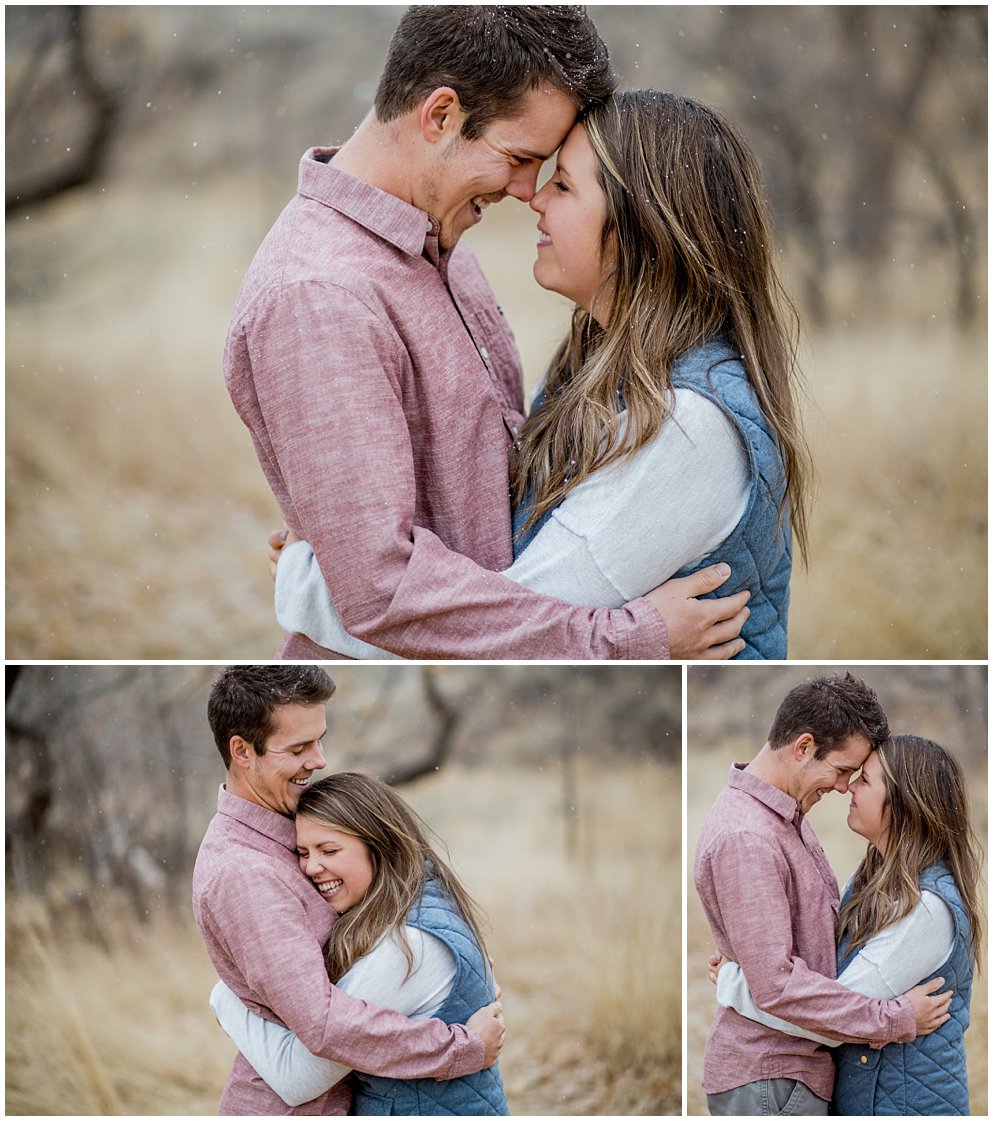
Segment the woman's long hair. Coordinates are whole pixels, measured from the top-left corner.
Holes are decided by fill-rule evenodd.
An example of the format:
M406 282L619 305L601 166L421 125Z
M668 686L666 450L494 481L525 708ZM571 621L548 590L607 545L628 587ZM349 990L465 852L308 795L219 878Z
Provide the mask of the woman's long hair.
M604 327L587 311L576 308L570 331L552 361L545 387L545 400L522 428L512 484L516 503L530 492L534 505L530 525L561 501L573 487L603 466L632 454L656 436L672 409L670 370L675 360L692 347L722 333L740 355L763 411L776 435L784 463L784 492L797 542L806 561L809 454L801 434L794 395L799 327L796 311L775 274L771 231L758 164L733 125L713 110L667 91L622 92L581 117L598 163L598 178L607 203L601 242L604 274L593 304Z
M945 861L952 872L972 928L973 952L978 963L983 927L978 886L982 861L981 849L972 828L964 776L960 764L945 748L927 739L909 735L895 735L879 747L877 754L882 766L885 787L884 824L886 831L885 854L871 844L854 877L851 896L840 912L838 938L848 935L850 948L858 948L883 929L908 914L920 902L920 874L938 861Z
M369 952L385 933L395 938L408 963L408 976L413 967L413 957L404 929L409 912L418 901L427 880L434 878L453 900L483 949L478 908L452 871L427 840L428 828L415 812L388 786L364 774L348 772L330 775L309 787L299 800L296 814L358 838L367 845L373 868L373 880L363 900L336 920L325 955L330 979L336 982L356 960Z

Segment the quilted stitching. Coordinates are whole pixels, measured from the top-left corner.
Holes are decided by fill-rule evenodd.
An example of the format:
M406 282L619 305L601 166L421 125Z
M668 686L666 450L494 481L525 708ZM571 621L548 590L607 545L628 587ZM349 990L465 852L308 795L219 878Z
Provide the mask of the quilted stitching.
M783 466L776 438L762 412L738 355L723 340L712 340L683 354L673 366L671 378L673 385L695 391L722 408L736 426L745 443L751 467L752 481L746 510L732 534L707 559L708 564L727 562L733 571L730 580L711 596L731 594L746 587L751 588L750 614L740 634L747 644L738 659L784 659L787 651L787 625L792 545L789 517L779 518L779 505L783 492ZM693 569L685 568L675 575L688 575Z
M949 906L954 917L956 936L951 957L932 976L942 976L954 991L950 1012L951 1019L934 1033L907 1044L893 1043L876 1052L846 1044L836 1050L837 1071L833 1111L847 1115L894 1115L905 1116L962 1115L970 1113L963 1035L969 1024L969 1009L973 970L972 944L970 924L954 881L946 865L938 863L921 876L921 888L934 892ZM842 945L838 965L840 972L854 956Z
M441 1082L430 1080L394 1080L356 1074L355 1113L360 1114L432 1115L437 1116L502 1115L508 1112L498 1066L462 1078ZM456 975L449 995L436 1016L448 1023L464 1023L473 1013L492 999L493 987L489 965L470 930L452 902L435 880L429 880L418 903L408 917L408 924L439 937L449 946L456 958Z

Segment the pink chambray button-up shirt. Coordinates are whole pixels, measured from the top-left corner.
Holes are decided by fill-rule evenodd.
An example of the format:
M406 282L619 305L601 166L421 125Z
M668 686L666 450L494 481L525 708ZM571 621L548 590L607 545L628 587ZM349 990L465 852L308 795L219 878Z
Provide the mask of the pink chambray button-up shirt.
M338 170L330 161L335 149L312 149L301 160L298 191L263 242L243 281L225 348L225 378L232 400L249 430L268 482L289 525L309 541L343 622L354 636L409 658L648 659L668 657L666 624L646 599L613 610L574 606L527 590L497 573L512 561L509 467L513 435L524 420L520 361L512 335L471 251L460 243L451 252L439 250L437 223L418 208ZM325 659L336 656L296 634L283 640L280 657Z
M840 901L836 878L811 827L795 799L744 770L744 764L735 764L700 833L694 865L694 880L719 952L740 964L758 1007L804 1028L845 1041L879 1045L916 1038L916 1017L908 997L880 1001L854 992L837 983L835 922ZM717 1094L762 1079L791 1078L800 1081L821 1098L831 1100L835 1069L829 1052L814 1042L789 1036L719 1007L706 1042L702 1090Z
M253 1012L289 1027L311 1052L368 1073L397 1078L455 1078L479 1071L484 1059L484 1042L462 1025L448 1025L437 1019L412 1021L394 1011L373 1007L338 990L328 980L322 951L336 915L299 869L293 820L228 792L222 785L218 797L218 810L201 842L193 877L193 910L216 973ZM288 1107L238 1053L223 1092L219 1113L227 1115L341 1115L349 1112L351 1093L347 1078L320 1097L298 1107Z

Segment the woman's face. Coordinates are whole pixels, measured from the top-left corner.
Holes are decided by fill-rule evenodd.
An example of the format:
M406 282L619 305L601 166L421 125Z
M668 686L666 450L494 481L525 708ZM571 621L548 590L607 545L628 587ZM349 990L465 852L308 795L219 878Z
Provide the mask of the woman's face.
M882 851L885 845L885 837L888 827L888 816L884 770L877 751L873 751L866 759L859 776L850 783L851 802L847 821L848 827Z
M368 847L362 840L352 834L337 830L304 815L296 817L297 852L301 869L315 884L322 895L338 914L342 914L362 901L373 881L374 871Z
M604 195L597 178L597 162L584 127L578 123L570 132L558 153L556 169L551 178L531 200L530 207L539 214L537 256L533 271L537 283L546 289L563 294L598 319L593 303L594 294L602 278L601 237L606 211Z

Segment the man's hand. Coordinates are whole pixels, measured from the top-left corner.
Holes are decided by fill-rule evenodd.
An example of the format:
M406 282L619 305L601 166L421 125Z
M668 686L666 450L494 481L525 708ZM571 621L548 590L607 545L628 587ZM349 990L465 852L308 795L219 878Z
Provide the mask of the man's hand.
M730 961L718 952L709 958L708 963L708 977L712 984L717 985L719 970Z
M911 999L916 1015L916 1029L918 1037L929 1034L950 1019L949 1008L953 994L951 990L934 996L945 983L944 978L938 977L924 984L916 986L905 994Z
M751 593L746 590L730 596L702 601L694 597L713 591L730 577L730 567L722 563L701 570L686 577L671 579L645 595L665 620L669 636L670 658L674 660L693 660L698 659L721 660L731 658L745 647L745 642L737 637L748 616L747 602Z
M271 577L275 582L278 562L283 548L286 546L302 539L293 531L284 525L283 529L272 531L267 540L268 547L269 567Z
M487 1069L496 1063L504 1044L505 1034L505 1026L502 1013L502 1003L497 1000L477 1011L468 1021L466 1027L483 1040L485 1047L485 1057L482 1069Z

